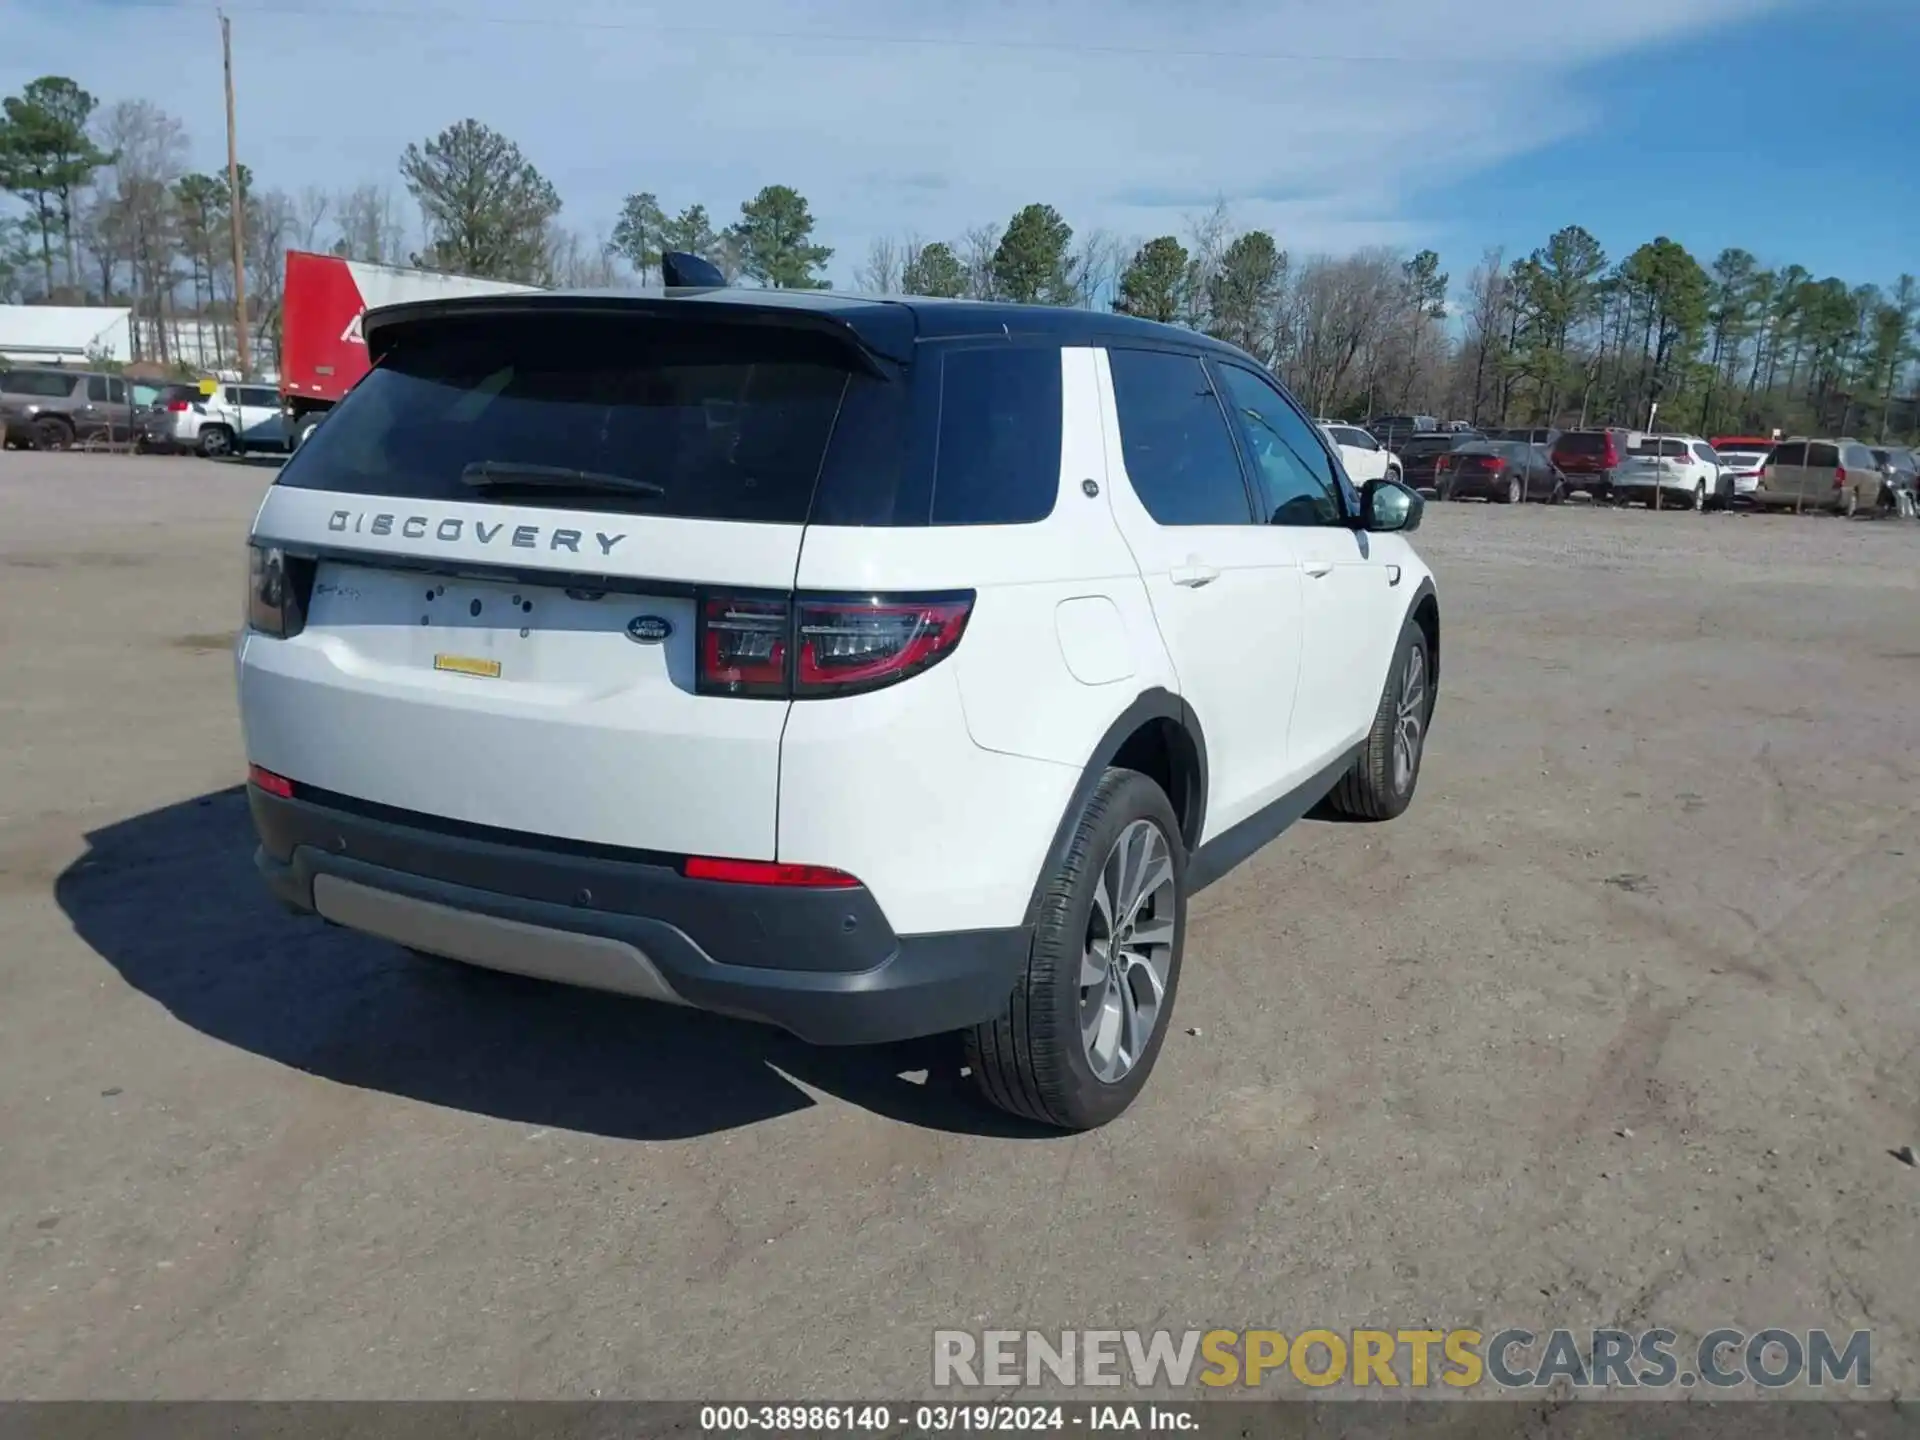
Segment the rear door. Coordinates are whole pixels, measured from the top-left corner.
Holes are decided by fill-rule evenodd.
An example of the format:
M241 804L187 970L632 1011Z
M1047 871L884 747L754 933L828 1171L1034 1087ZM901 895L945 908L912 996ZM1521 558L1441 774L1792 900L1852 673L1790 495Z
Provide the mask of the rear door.
M1212 838L1283 795L1296 768L1288 743L1300 668L1303 624L1300 570L1293 549L1279 531L1256 521L1253 498L1230 422L1205 364L1189 353L1113 348L1104 353L1121 453L1107 455L1109 475L1124 473L1128 484L1111 486L1113 513L1139 568L1185 700L1198 716L1208 754L1207 838Z
M239 388L241 433L248 448L281 449L285 444L285 428L277 391L266 387L244 386Z
M792 586L808 509L851 375L845 343L778 324L548 312L418 322L284 466L258 517L255 534L317 559L305 629L290 641L249 636L240 671L249 758L319 788L408 810L507 829L644 850L774 859L781 734L789 708L782 682L786 629L762 622Z

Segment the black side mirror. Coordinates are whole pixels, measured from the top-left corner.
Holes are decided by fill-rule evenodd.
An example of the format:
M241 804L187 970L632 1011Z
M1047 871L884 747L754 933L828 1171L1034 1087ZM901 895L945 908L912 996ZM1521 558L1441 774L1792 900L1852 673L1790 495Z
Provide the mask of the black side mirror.
M1361 489L1359 525L1361 529L1374 533L1411 532L1419 527L1424 509L1424 500L1415 490L1401 482L1387 479L1375 479L1367 482Z

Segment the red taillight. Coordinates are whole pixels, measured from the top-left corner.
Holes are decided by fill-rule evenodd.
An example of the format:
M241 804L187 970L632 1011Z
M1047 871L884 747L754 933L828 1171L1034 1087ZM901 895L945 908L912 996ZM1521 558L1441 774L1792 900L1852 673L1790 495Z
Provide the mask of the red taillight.
M248 782L267 793L283 799L294 799L294 785L292 781L257 765L249 764L248 771Z
M1605 438L1601 465L1605 468L1613 468L1619 466L1619 453L1615 440L1609 433Z
M792 607L786 598L711 596L702 601L697 688L704 693L744 696L785 697L789 692L787 679Z
M945 598L897 602L800 600L798 607L798 638L795 694L802 697L859 691L903 679L932 665L959 644L970 613L972 599Z
M1479 469L1496 472L1504 470L1508 463L1505 458L1486 456L1476 457L1476 465Z
M1847 471L1843 466L1835 469L1833 486L1836 490L1845 488L1847 481Z
M731 883L800 888L840 889L857 887L860 883L855 877L826 866L701 857L690 857L683 862L682 871L687 878Z
M700 605L698 693L749 698L817 698L858 693L900 682L930 667L957 647L974 603L971 592L920 596L835 596L802 594L790 597L707 594Z
M168 402L166 409L172 413L184 413L190 408L188 402L182 399L176 399Z

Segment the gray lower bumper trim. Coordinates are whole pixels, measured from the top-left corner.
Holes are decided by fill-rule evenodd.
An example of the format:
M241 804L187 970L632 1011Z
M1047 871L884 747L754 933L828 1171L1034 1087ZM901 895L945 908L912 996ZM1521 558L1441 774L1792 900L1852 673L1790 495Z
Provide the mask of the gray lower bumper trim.
M319 914L330 921L411 948L490 969L670 1003L685 1003L666 982L652 960L632 943L608 937L570 932L458 909L380 889L324 873L313 877L313 903Z

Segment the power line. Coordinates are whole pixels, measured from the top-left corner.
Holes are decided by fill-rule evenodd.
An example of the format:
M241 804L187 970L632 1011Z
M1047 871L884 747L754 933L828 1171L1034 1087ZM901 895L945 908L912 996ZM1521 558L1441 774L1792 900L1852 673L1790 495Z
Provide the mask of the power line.
M441 26L486 25L548 31L576 30L699 39L983 51L989 50L1108 57L1366 66L1412 63L1417 57L1400 55L1164 48L1155 46L806 30L768 30L731 27L588 19L564 15L512 16L445 10L329 5L323 10L281 0L226 6L229 16L284 17L323 21L342 19ZM213 13L212 3L182 5L169 0L82 0L99 9L163 9L175 14L197 10Z

